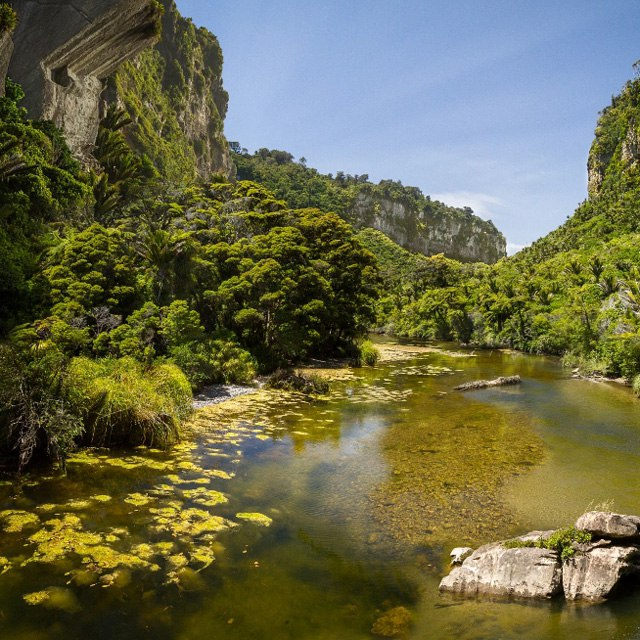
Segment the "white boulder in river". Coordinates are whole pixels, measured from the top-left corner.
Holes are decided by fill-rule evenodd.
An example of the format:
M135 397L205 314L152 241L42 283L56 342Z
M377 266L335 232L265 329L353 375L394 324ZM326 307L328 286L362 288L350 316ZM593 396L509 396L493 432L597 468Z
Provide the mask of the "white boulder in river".
M440 582L440 590L469 595L487 594L504 596L550 598L562 591L562 574L557 552L533 547L507 548L500 541L480 547L459 566L455 568ZM536 539L552 532L534 532L520 539L524 541Z
M456 547L450 552L451 564L454 565L462 564L463 561L473 553L473 549L469 547Z
M591 512L579 517L574 530L590 534L591 542L569 542L572 555L563 560L559 550L535 546L537 541L548 539L555 531L536 531L512 540L492 543L480 547L442 579L439 590L473 596L482 594L507 597L547 599L562 595L568 600L586 600L595 601L605 599L617 593L621 594L635 582L640 584L640 518L605 512Z

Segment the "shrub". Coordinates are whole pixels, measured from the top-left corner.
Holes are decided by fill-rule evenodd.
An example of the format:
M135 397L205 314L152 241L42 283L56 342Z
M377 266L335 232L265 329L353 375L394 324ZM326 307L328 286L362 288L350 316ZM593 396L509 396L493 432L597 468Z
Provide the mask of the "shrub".
M266 384L267 388L303 393L307 395L322 395L328 393L329 389L329 382L320 376L312 374L303 374L299 372L288 369L278 369L269 378Z
M252 355L247 351L243 349L236 343L232 341L219 339L215 340L210 343L211 354L210 359L213 369L216 373L226 383L247 383L252 381L256 374L257 367L256 362Z
M354 358L354 366L374 366L379 359L380 355L379 351L371 341L366 340L356 346L356 354Z
M182 421L188 417L192 411L192 398L191 387L185 375L180 368L173 364L169 363L157 363L148 373L149 379L153 382L158 393L168 397L172 402L174 406L177 418Z
M172 347L169 351L168 361L177 365L187 378L193 390L195 391L215 381L216 376L205 345L201 343L192 343L190 344L183 344Z
M555 531L548 538L539 538L536 540L523 540L515 539L506 541L503 545L507 548L514 548L533 547L549 549L558 552L562 560L565 561L572 557L576 551L574 543L587 543L591 541L592 537L591 533L579 530L571 526L566 528Z
M181 421L188 415L191 404L191 388L184 374L175 365L163 364L145 368L143 364L130 357L115 359L91 360L81 356L72 360L65 377L64 395L79 414L83 417L85 425L85 443L92 446L135 445L167 446L179 438Z
M11 32L14 30L17 25L17 15L15 11L10 7L8 3L0 3L0 33Z
M202 342L193 342L177 345L169 349L169 361L175 363L186 375L193 389L196 390L207 384L216 383L250 383L256 375L256 361L250 353L243 349L235 342L229 339L216 339Z
M80 416L58 393L61 379L67 361L63 354L50 343L40 343L25 351L6 345L0 345L0 428L2 432L2 444L6 443L11 451L17 454L18 470L25 468L37 453L46 452L49 457L64 466L65 457L75 447L75 440L83 433L83 423Z

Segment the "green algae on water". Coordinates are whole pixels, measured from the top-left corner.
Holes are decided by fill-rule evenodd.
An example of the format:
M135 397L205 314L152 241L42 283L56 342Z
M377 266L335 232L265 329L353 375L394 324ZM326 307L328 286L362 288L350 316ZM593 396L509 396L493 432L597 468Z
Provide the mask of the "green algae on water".
M73 591L67 588L51 586L44 590L23 595L23 600L28 604L32 606L42 605L49 609L60 610L69 613L76 613L81 609L80 605Z
M136 492L136 493L129 494L125 499L124 497L124 502L131 504L135 506L143 506L147 504L153 500L150 496Z
M2 522L2 528L7 533L19 533L28 528L34 528L40 525L40 519L36 514L20 510L8 510L0 512L0 522Z
M263 514L255 512L242 512L236 514L236 518L261 526L268 527L272 524L273 520L267 516Z

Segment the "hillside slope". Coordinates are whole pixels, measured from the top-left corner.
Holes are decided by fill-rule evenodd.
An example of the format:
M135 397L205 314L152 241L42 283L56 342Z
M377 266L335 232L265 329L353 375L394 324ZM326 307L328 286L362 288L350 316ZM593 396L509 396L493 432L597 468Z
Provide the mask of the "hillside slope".
M391 323L397 333L424 337L450 338L487 345L508 346L531 352L562 354L584 372L634 379L640 372L640 155L637 145L640 119L640 78L629 82L600 115L588 161L590 190L588 198L563 225L513 257L502 260L496 265L449 279L444 285L429 287L418 300L404 298L391 314Z
M375 228L406 249L425 255L443 254L462 261L494 263L506 255L506 240L490 221L485 221L474 215L471 209L450 207L423 194L419 188L404 186L398 181L384 180L377 184L370 183L367 175L353 176L338 172L335 176L320 174L317 170L307 167L304 161L295 162L292 155L284 151L261 149L252 155L236 147L233 156L240 178L261 182L274 191L276 195L300 206L314 206L335 212L358 228Z

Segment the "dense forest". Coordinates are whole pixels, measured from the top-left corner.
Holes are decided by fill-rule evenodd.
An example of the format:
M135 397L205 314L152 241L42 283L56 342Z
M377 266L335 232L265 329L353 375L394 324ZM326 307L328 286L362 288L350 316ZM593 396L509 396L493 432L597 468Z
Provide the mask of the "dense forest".
M494 265L465 265L440 257L426 258L425 277L414 277L415 271L401 277L402 284L399 288L396 281L406 260L397 253L373 249L379 257L383 273L395 274L388 281L386 298L380 305L379 323L399 335L433 339L453 340L487 346L507 346L528 352L564 355L567 363L579 367L582 372L636 380L634 387L640 392L640 270L639 157L636 143L640 104L640 79L628 82L621 92L601 114L589 158L590 196L561 227L517 254Z
M318 355L353 355L374 318L373 306L378 279L374 256L360 244L350 226L336 215L313 208L292 209L262 186L248 181L229 182L220 176L187 187L168 185L149 161L132 150L124 134L131 121L124 112L111 107L101 124L94 152L98 165L88 172L73 159L60 132L50 123L29 120L20 105L25 93L9 79L5 98L0 99L0 200L1 206L0 249L0 401L2 405L3 447L24 466L38 453L61 459L77 441L87 445L166 444L178 437L180 424L191 408L191 390L212 382L248 382L256 375Z

